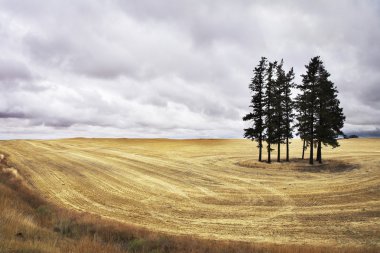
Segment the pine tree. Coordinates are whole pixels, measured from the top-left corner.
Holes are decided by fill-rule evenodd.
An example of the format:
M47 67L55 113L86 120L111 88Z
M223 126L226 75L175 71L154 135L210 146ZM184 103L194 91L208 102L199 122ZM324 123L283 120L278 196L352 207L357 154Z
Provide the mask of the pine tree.
M274 94L272 102L273 106L273 113L272 117L273 121L273 141L277 146L277 161L280 162L281 158L281 144L286 143L286 161L289 161L289 138L293 138L292 133L293 129L292 124L294 116L293 109L294 104L291 97L291 90L294 86L293 80L294 78L294 73L293 68L286 74L283 68L283 61L282 59L276 67L276 76L275 85L273 89Z
M312 58L308 65L306 65L306 74L301 75L302 79L302 83L297 86L301 92L297 97L297 104L299 113L297 117L298 123L298 130L301 137L306 140L310 147L310 152L309 163L313 165L314 140L316 137L315 129L316 127L316 108L318 95L317 91L318 87L318 81L319 68L321 64L320 58L318 56Z
M298 132L295 134L299 135L302 141L302 161L304 158L305 152L308 146L309 146L309 142L306 139L308 134L308 130L307 125L304 123L307 119L306 104L303 100L302 102L303 95L299 94L296 98L294 102L294 105L296 109L297 113L297 122L294 127L298 128Z
M251 105L252 111L243 117L243 121L252 121L252 127L245 129L244 137L258 142L259 154L259 161L262 161L262 153L263 141L267 141L268 163L271 163L272 144L278 144L277 161L280 161L281 156L280 149L282 143L286 143L286 161L289 161L289 141L293 136L293 131L294 109L297 109L297 122L294 126L298 128L298 133L303 141L302 159L304 159L304 154L307 147L310 147L310 152L309 163L313 165L314 148L317 147L317 155L316 160L322 164L322 145L336 147L338 147L337 136L343 135L342 130L345 118L339 101L337 97L338 91L333 82L329 80L330 75L325 68L319 56L312 58L306 68L306 74L301 75L302 79L302 83L296 86L293 81L294 79L294 73L293 68L286 73L283 69L283 59L278 65L276 61L268 63L266 58L262 57L259 63L254 70L254 76L251 81L249 87L252 92ZM291 97L291 93L294 86L298 88L300 92L294 102Z
M271 144L274 143L275 138L274 134L275 125L273 120L274 108L273 101L274 103L275 89L276 81L274 78L274 72L277 66L277 62L270 62L267 69L266 74L266 87L264 95L265 95L264 100L264 112L265 118L264 125L266 129L266 133L267 151L268 155L267 158L267 162L271 164L271 150L272 152Z
M322 164L322 144L326 146L330 145L334 148L339 146L337 139L338 135L343 135L342 130L345 118L343 110L340 106L340 102L337 97L338 91L334 83L329 80L330 74L326 70L322 62L321 63L318 72L319 72L318 89L318 106L316 119L318 123L316 127L317 153L316 161Z
M264 88L266 71L267 65L267 61L265 57L262 57L259 63L255 68L253 72L254 76L251 81L249 88L252 92L251 105L252 111L242 118L245 121L252 121L252 127L245 129L244 137L253 140L258 141L259 155L258 161L262 161L262 149L264 137L264 124L263 120L264 114L263 108L264 104Z
M286 75L286 79L284 83L283 90L284 98L283 96L283 101L282 106L283 104L284 124L284 132L283 132L285 140L286 146L286 160L288 163L289 159L289 139L293 138L293 129L292 125L294 117L294 103L291 97L291 89L295 87L295 85L293 81L295 76L293 69L292 67L289 72Z
M287 82L286 78L286 74L283 68L283 59L277 66L275 70L276 75L276 79L274 83L272 105L273 103L273 113L272 117L273 121L273 141L277 146L277 162L280 162L281 155L280 150L281 144L284 143L285 138L285 119L284 108L283 108L285 100L285 90L284 88Z
M297 104L297 108L299 112L297 116L298 123L297 124L299 134L301 137L310 148L309 164L313 164L313 157L314 145L317 145L317 158L316 160L322 163L322 144L332 146L333 148L339 146L337 139L338 135L343 134L341 130L343 126L345 118L337 96L338 90L329 79L330 74L326 70L319 56L312 58L310 62L306 67L306 74L302 75L302 84L297 85L301 92L296 98Z

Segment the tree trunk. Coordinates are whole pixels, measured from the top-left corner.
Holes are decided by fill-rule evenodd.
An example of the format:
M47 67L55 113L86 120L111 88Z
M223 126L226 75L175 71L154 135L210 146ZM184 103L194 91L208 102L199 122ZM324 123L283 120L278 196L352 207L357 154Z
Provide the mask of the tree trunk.
M316 161L319 161L317 162L322 163L321 150L321 142L319 139L317 149L317 156Z
M321 156L321 141L320 137L319 137L317 145L317 156L316 161L319 161L317 162L322 163ZM322 100L320 100L319 105L319 128L321 129L323 124L322 121L323 123L322 119L323 121L322 114L322 109L323 105L322 104Z
M286 104L286 162L289 162L289 143L290 127L289 110L289 104L287 101ZM289 97L288 91L288 87L286 87L286 95L285 93L286 101Z
M271 163L271 146L269 141L268 146L268 158L267 162L270 163Z
M277 162L280 162L280 141L278 144L278 149L277 158Z
M287 136L286 141L286 161L289 162L289 139Z
M262 160L262 137L260 133L259 142L259 162L263 161Z
M306 141L307 140L303 139L303 143L302 156L302 160L304 160L304 156L306 148L305 145L306 145Z
M314 157L313 159L314 151L314 142L313 144L314 138L314 117L313 112L314 114L313 106L314 106L313 104L311 110L310 116L311 114L310 125L310 151L309 164L312 165L314 164ZM313 98L312 102L314 100Z
M319 142L318 140L317 149L317 153L315 161L319 161Z
M309 164L312 165L314 164L314 140L313 136L314 138L313 124L311 124L311 129L310 133L311 131L310 145L310 149ZM314 120L310 121L313 122L313 121ZM313 120L313 117L312 118Z
M313 137L310 141L310 151L309 164L313 165L314 162L313 157L313 148L314 150L313 144L314 146L313 141Z

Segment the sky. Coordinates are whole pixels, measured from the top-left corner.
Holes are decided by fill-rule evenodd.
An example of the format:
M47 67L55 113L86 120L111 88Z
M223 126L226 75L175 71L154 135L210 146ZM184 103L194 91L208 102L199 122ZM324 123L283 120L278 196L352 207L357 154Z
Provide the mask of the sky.
M263 55L271 61L284 59L286 70L294 66L297 83L301 82L300 75L305 72L305 66L313 56L320 55L339 91L339 97L346 116L344 132L364 136L380 136L380 1L371 0L313 1L187 0L129 0L68 0L64 1L20 0L0 0L0 139L88 137L166 138L243 138L243 128L247 126L241 118L249 112L250 93L248 88L253 69Z

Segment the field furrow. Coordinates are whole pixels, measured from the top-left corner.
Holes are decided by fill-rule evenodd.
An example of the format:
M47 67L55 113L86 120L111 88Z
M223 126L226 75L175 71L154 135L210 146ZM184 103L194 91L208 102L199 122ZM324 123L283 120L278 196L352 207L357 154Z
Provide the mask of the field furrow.
M301 152L301 142L294 140L291 148L292 162L268 164L256 162L257 152L254 144L245 140L176 140L156 139L150 140L128 139L67 139L46 141L1 141L0 152L6 154L10 162L37 191L54 203L73 209L94 213L123 222L173 234L188 234L207 238L259 242L364 245L380 245L380 141L375 139L358 139L342 140L340 149L323 149L325 164L311 167L304 161L297 159Z

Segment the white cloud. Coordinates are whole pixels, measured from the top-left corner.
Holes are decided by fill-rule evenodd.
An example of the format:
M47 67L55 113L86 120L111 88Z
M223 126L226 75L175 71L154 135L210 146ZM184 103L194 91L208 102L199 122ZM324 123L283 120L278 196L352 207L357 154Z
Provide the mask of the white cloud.
M294 67L299 78L310 58L320 54L339 89L342 104L347 117L346 131L373 131L379 128L379 73L380 51L377 46L380 36L378 27L380 23L379 6L375 1L275 1L204 1L200 2L167 0L159 1L42 1L0 0L0 89L0 117L1 121L0 138L50 138L75 136L156 137L193 138L202 137L242 137L243 125L241 118L248 110L250 96L248 88L253 68L262 55L272 60L284 58L286 67Z

